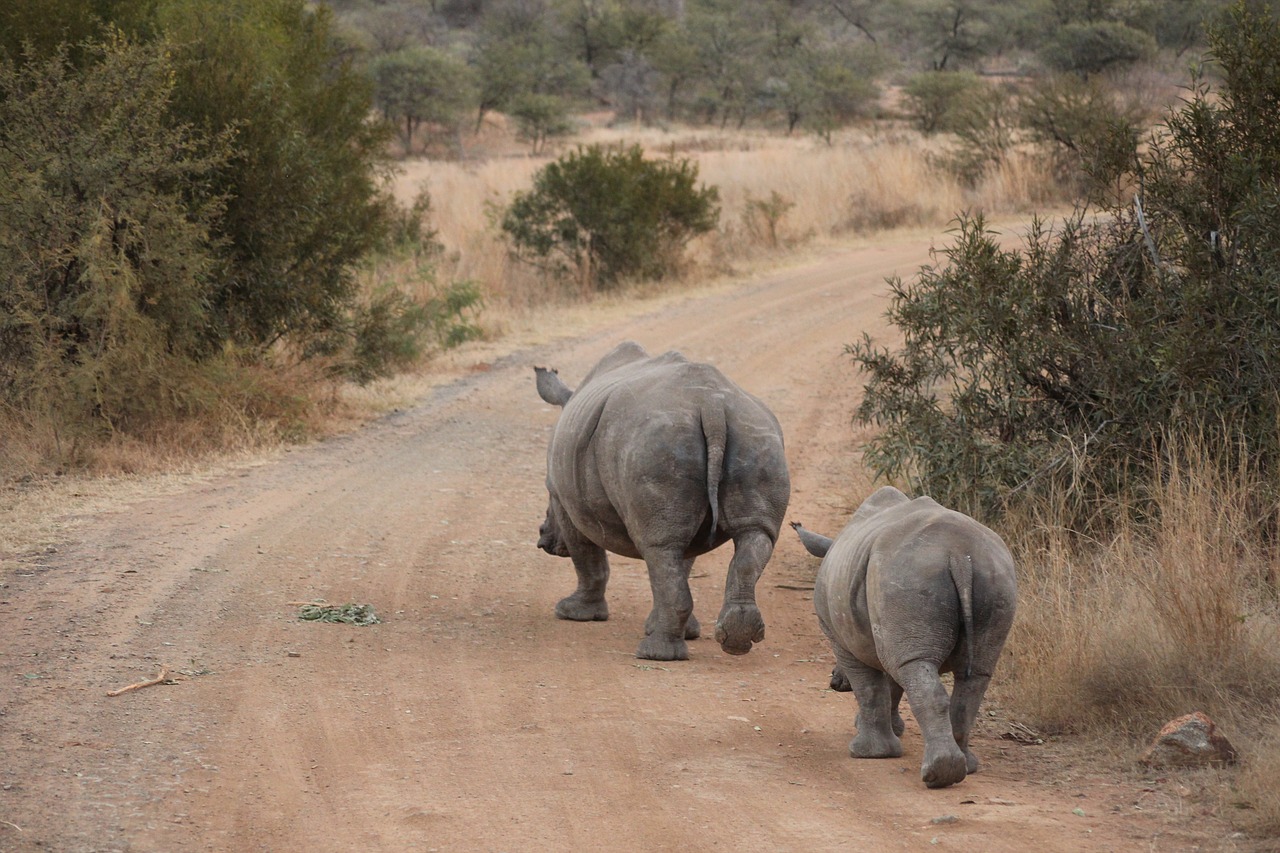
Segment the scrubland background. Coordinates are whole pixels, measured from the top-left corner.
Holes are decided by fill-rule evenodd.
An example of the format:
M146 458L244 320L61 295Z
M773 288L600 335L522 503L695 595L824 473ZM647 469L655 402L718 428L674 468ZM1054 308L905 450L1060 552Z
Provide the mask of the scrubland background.
M1042 425L1040 449L1002 456L1026 425L1014 418L956 438L967 404L961 373L999 354L944 328L910 326L952 293L985 291L985 309L956 297L956 312L1015 317L1023 338L1075 346L1063 328L1035 326L1054 310L1017 312L1012 293L1091 313L1081 328L1151 328L1180 343L1221 337L1226 349L1275 356L1274 301L1261 288L1280 232L1271 213L1280 158L1265 136L1278 84L1263 63L1279 44L1272 13L1242 3L1216 43L1207 35L1228 10L1222 2L1111 3L884 0L821 3L631 2L246 2L17 4L4 14L0 92L0 255L6 279L0 301L0 470L6 514L39 528L29 509L75 478L163 476L220 458L322 437L412 401L437 359L458 344L550 329L571 305L634 299L733 277L897 228L940 235L938 266L915 293L901 281L905 341L865 342L850 328L850 355L915 409L900 416L875 392L863 420L887 428L867 471L910 489L996 494L998 503L969 506L1015 546L1021 573L1020 615L991 698L1044 737L1093 739L1100 753L1132 760L1162 721L1198 709L1210 713L1239 745L1241 764L1191 773L1204 806L1226 810L1250 833L1280 833L1280 578L1277 574L1274 399L1241 362L1177 361L1155 341L1126 381L1143 398L1153 374L1181 390L1123 455L1089 460L1120 420L1106 404L1127 394L1088 385L1088 376L1115 373L1115 348L1058 358L1051 352L998 382L984 367L968 390L1015 409L1042 392L1080 418ZM576 150L640 147L649 159L693 164L699 184L717 191L716 227L690 238L663 277L598 281L518 261L502 217L547 167ZM1080 223L1003 257L982 228L1023 226L1034 218ZM1233 387L1249 429L1190 407ZM1148 313L1130 313L1134 293L1157 284L1172 296ZM929 359L947 349L984 352L943 369ZM895 423L934 451L893 444ZM13 525L2 546L21 549L30 528ZM1267 305L1245 323L1223 305ZM1132 200L1146 192L1152 215L1138 222ZM1168 128L1181 109L1183 137Z

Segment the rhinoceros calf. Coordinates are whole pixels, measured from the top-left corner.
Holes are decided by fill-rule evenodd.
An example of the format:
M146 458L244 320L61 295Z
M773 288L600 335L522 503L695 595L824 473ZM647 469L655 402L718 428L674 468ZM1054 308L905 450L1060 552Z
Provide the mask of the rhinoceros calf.
M577 575L577 590L556 605L558 618L587 621L608 619L605 591L610 571L606 551L646 561L654 603L636 657L657 660L687 660L687 641L701 634L687 581L695 558L732 539L734 545L723 605L715 627L716 639L729 654L745 654L764 637L764 623L755 600L755 585L771 555L789 502L790 484L779 422L765 405L709 365L691 362L675 351L651 358L640 345L627 341L606 354L573 392L552 370L535 367L537 390L544 401L563 408L549 443L546 482L550 500L538 545L549 553L571 558Z
M837 661L831 687L854 691L859 709L849 750L855 758L901 757L903 722L898 710L904 690L924 738L923 780L930 788L953 785L978 769L978 761L969 748L969 734L1015 615L1016 581L1013 559L999 535L966 515L946 509L927 496L910 499L896 488L883 487L867 498L835 541L793 524L806 549L823 560L815 584L814 604L821 628L830 641ZM953 671L955 684L949 698L938 674Z

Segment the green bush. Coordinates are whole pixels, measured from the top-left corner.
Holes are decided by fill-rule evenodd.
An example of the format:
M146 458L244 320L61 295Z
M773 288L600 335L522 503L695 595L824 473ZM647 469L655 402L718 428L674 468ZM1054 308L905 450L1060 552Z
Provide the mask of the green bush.
M342 325L353 297L356 263L385 239L387 205L383 195L388 127L370 121L371 83L340 59L328 12L322 5L313 10L302 0L174 0L161 5L160 16L178 70L172 109L175 117L209 133L234 132L234 157L208 181L207 191L227 201L215 233L223 241L225 270L209 302L221 334L246 348L264 348L282 340L304 344L307 337Z
M312 11L303 0L159 0L145 3L60 1L44 18L26 1L0 13L7 30L0 36L0 411L54 436L157 435L177 419L257 423L254 412L280 410L262 401L285 386L256 382L251 374L314 351L313 339L351 327L357 315L355 267L371 250L387 244L394 206L385 190L384 127L369 120L369 86L341 61L325 10ZM87 35L76 45L57 41L60 36ZM242 393L246 382L266 392Z
M477 317L484 306L481 291L473 281L465 280L442 285L437 283L437 262L444 250L428 220L431 212L431 197L424 189L408 207L392 205L390 239L369 261L363 299L352 309L348 323L315 342L315 351L334 359L340 374L362 384L410 367L434 351L445 350L482 336Z
M1061 75L1035 80L1019 104L1019 124L1030 133L1032 140L1048 147L1060 184L1083 194L1105 192L1113 194L1131 189L1125 177L1131 174L1140 130L1146 123L1145 109L1135 103L1126 103L1110 88L1093 79L1083 80L1074 75Z
M923 133L953 132L957 126L958 113L986 84L973 72L960 72L932 71L918 74L909 79L903 88L904 106L906 114L912 118Z
M80 46L85 68L75 69L66 46L45 60L29 56L22 67L0 59L0 276L0 400L18 409L43 411L57 423L74 422L113 430L130 429L150 417L175 415L196 404L195 364L219 350L210 304L222 271L220 243L212 233L224 209L218 196L199 191L231 157L226 136L203 137L168 117L173 93L173 68L163 48L118 39Z
M1041 50L1041 56L1046 65L1053 70L1087 76L1129 66L1155 53L1155 39L1149 34L1116 21L1101 21L1088 23L1071 23L1059 28Z
M969 186L976 185L984 176L1004 162L1015 142L1015 132L1017 128L1015 98L1011 88L1005 84L983 85L968 91L947 112L947 126L955 138L955 147L941 159L942 165Z
M1056 230L1034 227L1023 250L1002 248L979 217L961 219L956 243L942 252L945 263L924 267L913 283L893 279L890 319L903 333L904 347L892 353L865 337L847 349L870 377L858 419L884 427L866 456L878 472L968 511L986 516L1017 496L1054 491L1069 496L1069 524L1090 525L1104 498L1131 492L1156 474L1171 435L1186 433L1223 449L1223 465L1246 459L1273 479L1280 456L1280 400L1275 381L1280 341L1280 117L1280 22L1238 5L1227 24L1211 31L1211 44L1225 81L1220 93L1199 85L1147 151L1131 161L1142 205L1105 203L1096 219L1083 210ZM1270 516L1277 495L1258 495L1260 510Z
M595 144L570 153L538 171L531 190L517 194L502 219L501 227L511 241L517 257L560 273L573 273L585 289L611 284L626 276L660 278L674 271L689 240L714 228L719 218L718 191L713 187L696 187L698 166L687 160L647 160L639 145L614 151Z
M473 281L453 282L424 301L416 301L394 285L387 284L370 297L367 304L356 309L352 317L352 345L350 354L342 364L344 376L363 384L411 366L422 359L429 351L450 349L481 336L481 330L474 317L484 304L479 288Z

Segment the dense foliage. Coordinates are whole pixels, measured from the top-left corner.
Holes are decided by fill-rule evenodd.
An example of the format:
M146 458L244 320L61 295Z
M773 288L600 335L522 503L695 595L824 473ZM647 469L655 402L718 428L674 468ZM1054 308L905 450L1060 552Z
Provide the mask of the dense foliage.
M294 360L320 355L340 370L349 363L360 376L387 359L361 337L370 307L357 302L355 275L371 252L387 246L397 211L385 189L385 127L371 120L369 82L344 59L327 10L312 11L303 0L161 0L143 4L64 0L42 15L33 0L23 0L0 11L8 28L0 27L0 412L30 423L39 414L61 434L146 433L167 421L228 405L228 395L244 400L240 368L266 365L283 354ZM424 307L388 302L378 310L411 312Z
M661 277L675 270L687 241L714 228L719 216L717 189L697 186L697 166L687 160L648 160L639 146L616 150L594 145L573 151L539 171L530 191L517 194L502 220L502 228L511 240L517 256L559 272L572 272L586 290L613 283L622 277Z
M523 115L526 135L536 149L563 117L575 111L609 108L622 120L653 124L676 121L724 126L761 125L824 136L875 109L878 92L887 85L922 72L1070 73L1082 77L1119 74L1144 61L1173 62L1204 47L1203 24L1225 8L1229 0L837 0L819 3L784 0L486 0L458 3L423 0L329 0L353 43L366 45L373 67L383 55L423 46L465 62L469 81L463 89L478 122L492 111ZM424 68L422 81L428 88L437 75Z
M172 68L162 50L117 39L82 50L91 72L70 67L67 48L18 68L11 60L0 65L0 214L0 392L0 399L11 405L61 411L121 429L158 406L182 408L191 394L191 366L217 349L213 297L222 268L215 228L225 202L210 190L211 176L230 161L226 136L200 137L187 125L172 123L166 113L173 86Z
M1064 487L1082 524L1101 498L1142 482L1156 471L1172 436L1190 435L1221 449L1224 466L1246 462L1274 475L1280 456L1280 402L1274 382L1280 355L1280 143L1280 26L1272 15L1240 6L1211 35L1212 54L1225 80L1219 92L1199 84L1145 150L1130 144L1127 168L1137 195L1103 197L1099 218L1084 210L1055 228L1033 227L1022 250L1006 248L978 216L960 219L956 240L911 282L894 279L890 318L904 336L903 348L892 352L866 338L848 349L870 378L858 418L884 428L869 448L868 459L879 472L969 511L987 515L1013 496ZM1115 169L1115 150L1108 148L1105 168ZM1275 495L1258 495L1264 507Z

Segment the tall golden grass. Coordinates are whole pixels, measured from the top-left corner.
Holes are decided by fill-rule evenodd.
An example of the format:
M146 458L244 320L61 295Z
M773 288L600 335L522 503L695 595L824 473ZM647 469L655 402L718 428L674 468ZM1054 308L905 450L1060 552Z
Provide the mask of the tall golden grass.
M1275 494L1258 470L1224 470L1217 454L1203 443L1171 440L1149 521L1136 520L1129 506L1116 504L1114 533L1104 541L1083 541L1057 526L1052 501L1010 525L1020 570L1019 614L1008 643L1008 658L998 691L1003 703L1044 733L1082 733L1129 746L1134 754L1168 719L1201 710L1217 721L1240 751L1243 765L1220 792L1237 820L1255 831L1280 833L1280 799L1274 775L1280 767L1280 570L1271 531L1258 523L1272 508L1258 506L1259 495Z

